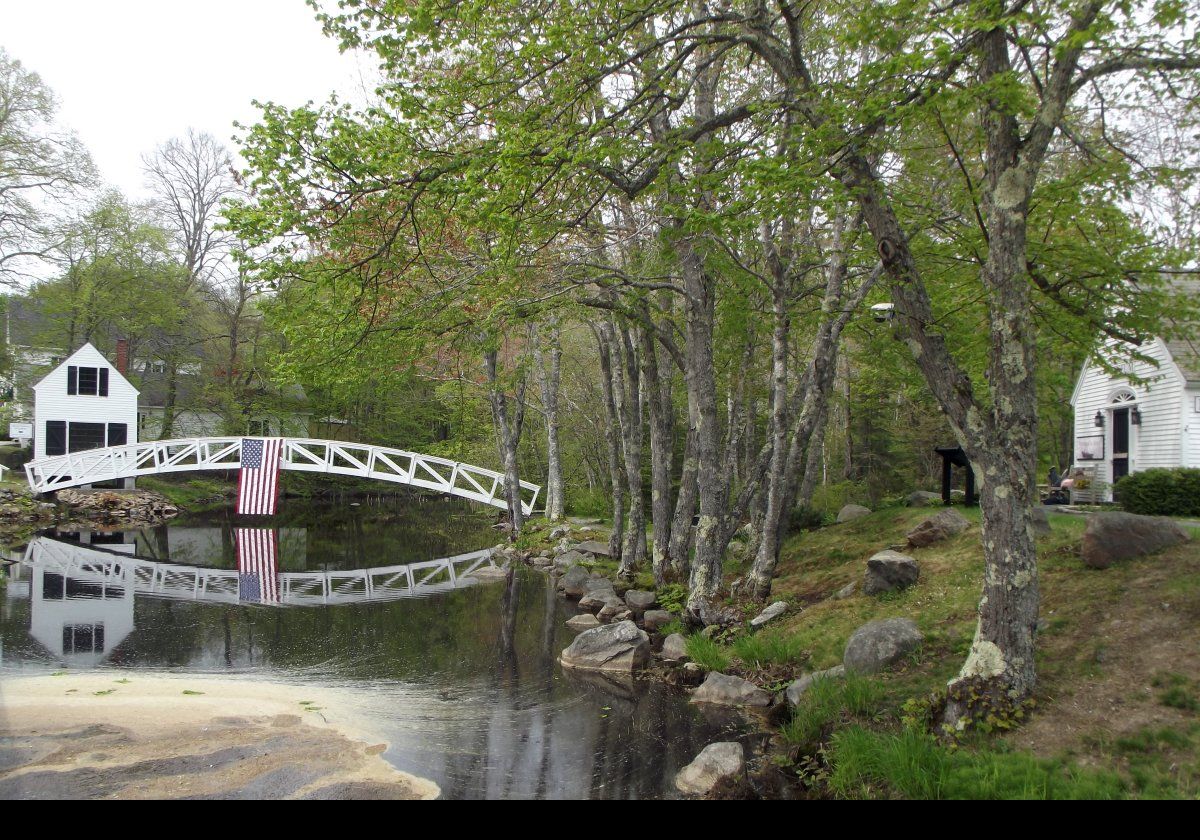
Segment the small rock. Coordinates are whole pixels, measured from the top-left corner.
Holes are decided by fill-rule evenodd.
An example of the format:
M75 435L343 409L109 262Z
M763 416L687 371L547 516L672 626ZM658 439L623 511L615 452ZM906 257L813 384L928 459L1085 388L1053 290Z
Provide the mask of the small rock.
M1052 532L1045 506L1034 506L1032 513L1032 521L1033 531L1035 536L1045 536Z
M560 525L550 531L549 536L550 540L557 540L569 536L571 532L569 525Z
M848 599L854 595L857 587L857 583L851 582L836 592L834 598L841 600Z
M914 547L923 547L959 534L970 525L970 521L955 510L948 508L918 524L907 536L907 545Z
M874 621L859 627L852 635L846 646L843 661L846 671L858 674L870 674L878 672L898 662L922 644L924 638L913 621L905 617Z
M578 544L575 548L579 551L589 553L596 556L609 557L610 553L608 544L594 540L590 540Z
M941 503L942 501L940 494L927 491L917 491L912 493L907 497L906 501L907 507L922 507Z
M651 633L656 632L662 627L670 623L674 618L672 614L664 610L648 610L644 613L643 620L643 626L646 631Z
M836 521L840 524L850 522L868 515L872 512L869 508L855 504L847 504L839 511Z
M564 570L584 562L588 558L578 551L572 549L560 554L554 559L554 563L557 568Z
M750 621L750 625L755 628L760 627L781 616L787 609L787 602L783 601L777 601L768 606L757 616Z
M771 699L767 692L748 680L714 671L709 673L705 681L692 695L692 702L731 706L769 706Z
M840 665L832 668L805 674L790 684L785 692L787 701L793 706L799 705L804 694L819 680L845 678L845 665Z
M919 577L919 567L912 557L890 550L885 550L875 554L868 560L866 575L862 591L867 595L874 595L886 592L903 590L915 584Z
M604 625L583 631L561 654L560 661L563 667L584 670L630 672L646 667L650 654L649 637L631 621L623 621L608 625Z
M1188 534L1174 521L1166 517L1153 517L1120 512L1094 514L1088 517L1082 541L1082 557L1084 564L1091 568L1105 569L1120 561L1158 552L1188 540Z
M586 613L573 617L566 622L566 626L574 630L579 631L586 630L601 626L601 622L593 615Z
M675 633L667 636L663 643L662 649L659 655L664 660L677 662L687 659L687 646L685 636Z
M599 610L598 617L601 621L626 620L626 618L632 618L632 614L627 609L622 601L618 598L614 597Z
M567 597L580 598L585 594L587 582L591 579L587 571L577 565L569 569L559 582L559 587Z
M595 612L611 605L619 606L624 609L624 603L618 598L610 586L608 589L597 588L587 591L581 598L579 602L579 608Z
M655 604L656 600L656 594L652 592L637 590L629 590L625 592L625 601L628 606L636 615L640 615Z
M700 665L694 662L686 662L683 666L683 670L690 672L700 672L704 670Z
M676 775L675 782L677 789L686 794L699 795L706 795L723 779L740 776L744 772L745 762L743 744L736 742L718 742L705 747L696 758Z

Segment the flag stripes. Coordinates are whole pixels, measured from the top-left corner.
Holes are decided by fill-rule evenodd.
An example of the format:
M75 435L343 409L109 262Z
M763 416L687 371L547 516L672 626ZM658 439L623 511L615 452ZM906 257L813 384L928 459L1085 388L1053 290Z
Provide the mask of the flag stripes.
M241 469L239 475L237 513L241 515L273 515L276 511L278 495L279 462L283 444L283 438L243 438L241 446Z
M278 533L276 529L253 528L236 528L235 533L236 551L239 576L239 600L243 602L267 604L276 604L280 603L278 565Z

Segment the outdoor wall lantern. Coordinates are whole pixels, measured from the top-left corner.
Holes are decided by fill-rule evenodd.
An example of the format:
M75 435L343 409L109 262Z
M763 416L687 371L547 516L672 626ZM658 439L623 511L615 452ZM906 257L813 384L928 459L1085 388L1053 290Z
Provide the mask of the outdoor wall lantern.
M876 322L883 323L893 320L894 314L894 304L889 302L875 304L870 307L872 316Z
M1104 415L1102 411L1097 411L1097 412L1094 418L1094 425L1099 428L1103 428L1105 425L1105 419Z
M1137 407L1133 407L1131 411L1130 419L1132 425L1141 425L1142 419L1141 413Z

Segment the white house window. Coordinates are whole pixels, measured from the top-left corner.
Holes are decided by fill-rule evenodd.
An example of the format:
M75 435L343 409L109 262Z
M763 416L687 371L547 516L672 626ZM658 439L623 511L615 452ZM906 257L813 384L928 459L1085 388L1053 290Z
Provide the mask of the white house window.
M73 365L68 367L67 388L68 395L79 395L107 397L109 381L108 367L82 367Z
M63 654L104 652L104 623L89 624L63 625Z

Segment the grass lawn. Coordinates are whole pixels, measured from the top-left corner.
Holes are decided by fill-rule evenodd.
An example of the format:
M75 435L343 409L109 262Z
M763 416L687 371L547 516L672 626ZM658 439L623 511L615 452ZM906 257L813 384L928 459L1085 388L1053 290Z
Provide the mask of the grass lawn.
M850 633L869 620L893 617L912 617L927 639L921 650L896 670L868 680L820 683L782 728L782 738L812 754L819 746L827 761L827 791L840 796L1027 798L1200 797L1200 541L1101 571L1085 568L1078 555L1085 517L1052 513L1050 534L1038 539L1042 612L1038 660L1040 682L1034 708L1022 726L972 739L952 749L914 727L927 697L956 674L970 647L983 572L977 509L963 511L975 524L960 536L910 553L921 566L920 582L901 594L831 598L848 583L861 584L869 555L904 541L905 533L936 509L886 509L858 520L793 536L784 547L773 594L793 605L786 618L757 634L722 644L692 636L688 650L702 666L740 672L765 684L839 663Z

